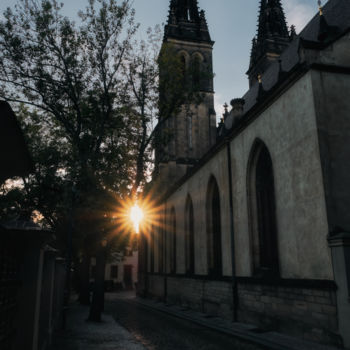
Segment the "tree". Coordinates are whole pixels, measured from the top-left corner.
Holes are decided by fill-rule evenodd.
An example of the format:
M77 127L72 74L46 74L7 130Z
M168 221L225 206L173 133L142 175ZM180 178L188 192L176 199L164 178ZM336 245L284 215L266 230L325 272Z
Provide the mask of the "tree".
M21 194L20 206L32 213L37 210L46 224L62 232L72 232L76 255L84 256L84 262L102 242L106 233L104 226L113 216L105 204L112 195L124 199L130 195L133 199L138 190L145 185L152 160L152 145L160 141L155 124L162 125L172 113L176 113L178 109L199 94L184 80L181 63L171 45L164 45L159 56L160 30L149 31L149 41L131 45L131 41L138 27L134 21L134 13L128 0L118 3L114 0L90 0L87 8L79 13L79 25L61 14L62 6L55 0L20 0L14 11L8 8L0 25L0 98L16 104L35 162L35 173L27 178L22 179L23 185L17 195Z
M50 133L53 129L58 131L55 136L65 141L69 147L70 161L64 168L65 173L77 185L77 189L83 192L92 185L96 187L106 187L119 190L121 186L127 187L130 176L129 172L128 151L134 139L127 126L133 123L123 105L123 86L122 66L130 47L129 43L137 27L134 23L134 14L128 1L124 1L118 6L115 1L103 0L99 1L91 0L85 12L80 12L81 25L77 27L73 22L60 14L61 6L54 0L44 0L40 2L33 0L20 0L15 13L8 9L5 13L5 21L0 24L0 97L11 102L19 102L33 107L39 118L38 122ZM111 179L113 173L118 175Z
M53 228L68 226L73 220L75 225L68 230L78 234L73 238L79 242L78 247L88 246L92 241L95 246L101 242L102 232L95 232L99 224L91 225L88 230L79 231L87 217L92 217L99 221L98 216L104 215L95 196L105 197L108 192L122 194L126 193L133 174L132 170L136 155L134 151L137 140L134 136L133 129L138 127L138 121L125 106L123 67L131 48L130 42L137 28L134 19L134 13L128 0L118 3L112 0L90 0L87 8L80 12L80 25L61 15L62 6L55 0L20 0L13 11L9 8L4 15L5 19L0 22L0 97L12 103L26 105L27 109L22 109L22 120L35 161L35 173L23 180L23 185L17 195L22 194L22 204L30 210L39 210L46 223Z

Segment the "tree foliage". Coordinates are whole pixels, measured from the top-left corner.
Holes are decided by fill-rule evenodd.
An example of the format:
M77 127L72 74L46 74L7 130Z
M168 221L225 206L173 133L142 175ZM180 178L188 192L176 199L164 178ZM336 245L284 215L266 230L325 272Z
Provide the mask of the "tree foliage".
M109 223L113 215L111 208L116 199L135 195L145 184L150 175L153 160L152 147L167 141L171 134L162 133L163 139L157 131L156 122L160 127L169 117L194 101L200 102L200 93L185 79L180 59L171 45L163 45L160 52L161 32L159 28L147 32L147 41L136 42L133 37L138 27L134 19L134 11L129 0L90 0L85 10L79 12L78 24L62 14L62 5L55 0L20 0L13 10L9 9L4 13L4 20L0 22L0 98L9 101L15 107L28 142L35 165L34 174L22 179L22 187L2 188L6 195L1 198L0 205L7 216L15 212L30 213L38 211L46 224L54 228L64 227L73 215L76 230L85 234L102 230L100 221ZM8 205L8 201L13 199L15 204Z
M62 192L62 186L70 187L74 184L81 199L88 191L98 189L116 191L125 191L132 177L132 166L135 156L133 150L136 140L129 126L137 127L137 120L125 109L124 98L125 79L122 73L124 62L127 58L130 50L130 41L138 26L134 22L134 13L128 1L123 1L120 5L113 1L98 1L90 0L87 8L79 13L81 23L78 27L74 22L61 14L62 6L55 0L21 0L16 6L15 13L9 8L5 13L5 20L0 23L0 98L15 103L21 103L31 107L19 112L36 166L35 174L24 184L27 189L33 191L38 187L48 195L52 192ZM43 203L38 192L37 201ZM50 216L43 210L46 219Z

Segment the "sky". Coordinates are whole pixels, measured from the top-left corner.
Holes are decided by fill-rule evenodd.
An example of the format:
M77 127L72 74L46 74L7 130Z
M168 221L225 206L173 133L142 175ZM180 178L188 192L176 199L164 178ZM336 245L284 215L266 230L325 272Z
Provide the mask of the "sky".
M223 110L223 104L234 98L242 97L248 88L248 80L245 74L248 68L251 48L251 42L256 32L259 6L260 0L198 0L200 8L205 10L211 38L215 42L213 54L215 101L215 108L219 118ZM146 29L166 22L170 0L133 0L133 5L136 11L136 20L140 23L139 38L145 38ZM298 33L302 29L317 11L317 0L282 0L288 25L295 24ZM61 0L64 4L64 11L67 16L75 18L78 11L86 6L88 0ZM0 0L0 14L8 7L13 7L17 0Z

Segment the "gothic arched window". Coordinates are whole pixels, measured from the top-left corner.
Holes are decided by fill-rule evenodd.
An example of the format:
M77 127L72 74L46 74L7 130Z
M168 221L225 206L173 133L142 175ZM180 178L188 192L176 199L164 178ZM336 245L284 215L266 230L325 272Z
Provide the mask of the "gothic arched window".
M183 53L180 57L180 68L183 81L184 79L185 81L186 75L186 59Z
M187 118L187 126L188 146L190 150L193 149L193 124L192 115L188 115Z
M206 205L207 227L207 250L208 270L208 274L213 275L222 275L222 258L221 235L221 219L220 198L219 189L215 178L212 176L209 182L207 192Z
M170 243L170 249L169 253L170 263L170 273L176 273L176 220L175 209L173 208L171 209L170 218L170 238L169 236Z
M278 250L275 197L273 167L271 157L267 148L264 143L260 141L256 141L252 151L249 164L248 193L250 208L250 224L252 236L254 274L263 276L270 275L276 275L279 273Z
M196 55L194 55L192 62L192 76L193 86L194 90L200 90L200 86L201 64L201 58L200 58L197 53Z
M190 274L194 274L195 257L194 242L194 223L193 202L189 194L186 201L185 214L185 259L186 273Z

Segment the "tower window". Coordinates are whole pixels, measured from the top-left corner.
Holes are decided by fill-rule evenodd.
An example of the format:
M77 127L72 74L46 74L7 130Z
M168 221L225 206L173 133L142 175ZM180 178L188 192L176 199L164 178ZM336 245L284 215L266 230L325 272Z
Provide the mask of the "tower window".
M184 80L186 76L186 59L184 55L183 54L180 58L180 66L182 78Z
M192 117L190 114L187 118L188 128L188 145L189 149L192 149L193 147L193 126Z
M200 78L201 72L200 68L201 62L200 58L196 55L193 60L192 65L192 74L193 86L195 90L199 90L200 88Z

